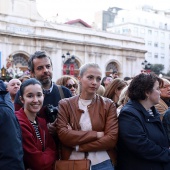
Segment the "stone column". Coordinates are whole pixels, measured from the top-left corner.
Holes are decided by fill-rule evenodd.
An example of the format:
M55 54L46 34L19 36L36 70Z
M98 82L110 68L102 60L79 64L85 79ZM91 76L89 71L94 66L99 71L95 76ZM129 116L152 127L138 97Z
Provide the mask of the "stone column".
M62 60L62 51L63 50L59 49L55 52L52 52L51 55L51 57L53 65L53 81L56 82L56 80L62 76L63 63Z

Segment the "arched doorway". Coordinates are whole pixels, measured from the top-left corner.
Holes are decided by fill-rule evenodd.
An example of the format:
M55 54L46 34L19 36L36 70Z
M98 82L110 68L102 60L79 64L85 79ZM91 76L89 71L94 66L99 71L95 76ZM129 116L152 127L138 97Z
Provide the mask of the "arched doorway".
M79 69L80 65L79 61L76 59L74 59L74 62L72 58L70 58L66 60L63 65L63 75L71 75L75 77L78 77L79 73Z
M12 54L13 61L13 65L14 63L15 67L19 67L22 71L26 71L28 68L28 61L29 57L26 55L22 53L17 53L13 55Z
M116 71L119 72L119 69L117 68L119 68L117 63L115 62L110 62L106 67L106 73L105 71L106 76L108 76L114 72L112 71Z
M28 61L29 57L26 55L22 53L14 53L16 54L11 54L6 60L6 68L4 68L4 75L3 79L7 81L8 81L13 78L18 78L22 76L27 69L28 71ZM29 75L29 72L28 73Z

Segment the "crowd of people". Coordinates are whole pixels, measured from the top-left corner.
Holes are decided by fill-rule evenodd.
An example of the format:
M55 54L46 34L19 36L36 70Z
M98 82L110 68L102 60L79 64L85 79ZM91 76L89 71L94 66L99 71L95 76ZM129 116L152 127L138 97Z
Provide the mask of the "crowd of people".
M81 66L79 70L79 76L76 78L69 75L64 75L58 78L56 82L52 82L53 74L53 65L51 59L45 51L37 51L29 58L28 67L30 72L30 76L24 76L18 79L13 79L8 82L4 82L0 81L0 106L1 110L0 117L0 130L1 134L0 147L0 169L11 170L54 170L54 165L56 160L78 160L87 157L91 162L91 170L170 170L170 90L170 81L164 78L160 78L153 73L141 73L132 78L128 77L120 78L118 72L114 70L111 75L103 77L99 65L95 63L87 63Z

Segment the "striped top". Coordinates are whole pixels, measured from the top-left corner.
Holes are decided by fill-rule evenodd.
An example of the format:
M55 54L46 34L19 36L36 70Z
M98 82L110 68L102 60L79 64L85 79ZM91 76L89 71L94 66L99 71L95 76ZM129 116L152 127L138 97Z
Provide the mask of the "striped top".
M43 145L42 140L40 134L38 126L38 124L35 120L34 122L30 121L30 122L34 128L37 138L40 140L42 147Z
M153 112L150 108L148 111L148 113L152 116L154 116Z

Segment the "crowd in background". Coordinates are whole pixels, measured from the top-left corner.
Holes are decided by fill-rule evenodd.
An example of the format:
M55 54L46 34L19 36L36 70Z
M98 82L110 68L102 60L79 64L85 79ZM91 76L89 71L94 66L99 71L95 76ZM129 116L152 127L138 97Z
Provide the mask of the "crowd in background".
M0 130L1 134L0 147L0 169L13 170L38 170L42 169L47 170L52 170L56 160L61 159L67 160L84 159L86 152L91 162L91 170L135 170L169 170L170 168L170 101L170 81L164 78L160 78L153 73L140 73L132 78L128 77L120 78L118 72L114 70L111 75L103 77L99 66L94 63L87 63L80 67L79 77L75 77L68 75L64 75L58 78L56 82L52 82L52 69L53 65L49 56L43 51L36 51L30 58L28 64L30 75L22 76L17 79L12 79L8 82L4 82L0 81L0 106L1 110L0 117Z

